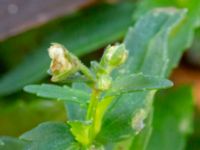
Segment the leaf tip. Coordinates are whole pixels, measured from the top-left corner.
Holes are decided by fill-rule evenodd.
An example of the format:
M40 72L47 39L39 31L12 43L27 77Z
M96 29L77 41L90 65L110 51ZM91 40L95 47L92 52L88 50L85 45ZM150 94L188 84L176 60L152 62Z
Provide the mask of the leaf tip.
M37 85L28 85L26 86L22 89L26 92L31 93L35 93L37 89L37 86L36 88Z

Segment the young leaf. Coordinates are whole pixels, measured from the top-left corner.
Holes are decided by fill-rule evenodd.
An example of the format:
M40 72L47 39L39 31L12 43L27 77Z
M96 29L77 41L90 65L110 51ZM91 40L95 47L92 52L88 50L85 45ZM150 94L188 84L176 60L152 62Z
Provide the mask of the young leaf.
M143 74L161 77L164 77L168 68L168 63L170 58L168 56L168 41L169 35L175 27L177 28L180 23L184 18L185 14L185 10L178 10L174 9L170 11L167 9L156 9L151 11L139 19L133 28L130 29L125 39L126 47L129 52L129 56L126 63L119 72L121 74L130 74L142 72ZM146 105L152 101L155 92L146 91L144 92L136 92L129 94L125 94L121 96L114 100L110 107L107 111L103 120L102 129L98 136L98 140L104 143L109 142L115 142L120 140L129 138L129 137L134 135L136 130L132 128L132 120L139 110L145 108ZM147 111L148 114L148 110L144 110Z
M68 121L68 123L71 127L70 130L74 136L77 141L83 145L88 145L90 141L89 136L89 130L91 126L91 122L89 120L88 122L84 121L80 121L76 120L77 121Z
M95 135L98 134L101 128L102 122L103 117L108 108L106 107L109 106L112 101L114 97L110 96L108 96L106 97L99 102L97 106L96 111L95 118L99 118L94 121L95 126L94 124L94 129Z
M187 86L182 86L184 87L181 87L159 93L156 97L154 107L155 105L153 123L152 125L153 131L148 145L146 150L184 150L185 148L187 136L191 133L193 126L192 128L193 114L193 101L192 90L191 88Z
M20 138L21 140L29 142L28 146L27 147L28 150L56 150L72 150L75 146L76 148L76 143L74 139L69 130L69 127L66 125L61 123L47 122L45 123L43 123L38 126L30 131L27 132L20 136Z
M50 84L44 84L40 85L29 85L24 88L25 91L31 93L36 94L41 97L54 99L59 100L63 100L75 102L82 104L87 103L85 102L89 100L89 94L79 90L73 89L65 85L66 86L61 86Z
M25 149L27 142L23 141L13 137L12 138L10 137L0 137L0 150L25 150Z
M0 81L0 96L8 95L21 89L26 85L37 82L42 79L47 75L46 72L49 67L50 61L46 50L51 42L54 41L58 42L64 45L71 51L78 56L81 56L102 47L123 37L128 28L132 22L132 14L135 6L131 3L122 3L114 5L100 5L93 7L88 10L85 10L75 14L70 17L65 18L59 22L56 27L54 26L43 34L46 34L46 38L43 42L34 53L29 55L22 63L13 70L9 72L2 77ZM16 49L16 41L14 40L7 44L10 45L15 45L12 47L8 47L11 49ZM6 46L0 45L4 48L1 49L6 49ZM40 31L43 32L43 30Z
M124 75L116 78L112 85L112 87L110 91L108 91L109 95L114 95L118 94L119 95L122 93L129 93L139 91L150 90L157 89L161 89L170 87L174 84L172 82L166 79L163 79L163 78L146 75L140 74L132 74L130 75Z

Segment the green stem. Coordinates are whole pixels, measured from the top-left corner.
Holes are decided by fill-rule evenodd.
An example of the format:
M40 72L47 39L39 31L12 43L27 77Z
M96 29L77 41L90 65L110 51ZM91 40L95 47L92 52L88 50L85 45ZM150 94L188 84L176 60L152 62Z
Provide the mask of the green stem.
M79 61L80 65L80 69L85 76L90 80L94 82L95 81L95 77L94 76L88 68L83 64Z
M89 105L87 113L86 120L90 120L93 119L94 114L95 116L96 108L98 104L99 99L100 91L95 88L94 87L91 95L91 96Z
M91 96L90 101L87 112L86 119L87 120L92 121L92 124L89 130L88 138L90 142L88 146L89 148L93 142L94 139L96 135L95 134L95 121L96 123L95 119L99 119L94 116L96 116L96 112L99 101L99 97L101 92L97 89L94 87L93 87Z
M95 82L95 77L94 76L88 67L83 64L79 59L79 58L74 55L70 53L71 59L75 61L73 62L76 62L80 68L81 72L90 80L94 82Z

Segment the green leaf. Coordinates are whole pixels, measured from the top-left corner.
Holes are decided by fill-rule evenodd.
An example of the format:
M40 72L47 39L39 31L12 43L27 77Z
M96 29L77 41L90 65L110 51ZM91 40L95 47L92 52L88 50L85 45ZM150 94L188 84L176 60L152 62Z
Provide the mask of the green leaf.
M38 126L30 131L27 132L20 136L20 138L21 140L29 142L28 146L27 147L28 150L56 150L75 150L73 149L76 145L76 143L74 139L69 130L69 127L65 124L61 123L45 122L47 123L43 123Z
M133 138L130 149L131 150L135 149L140 150L146 150L147 144L148 146L149 139L151 135L152 131L152 124L153 116L153 112L152 108L153 108L151 105L151 109L150 113L144 122L144 127L139 134L138 134Z
M19 99L20 98L13 97L9 98L1 99L0 106L0 135L6 135L13 136L17 137L18 136L24 132L31 129L37 125L42 122L51 120L58 121L66 121L66 114L65 109L63 105L63 101L58 101L46 100L36 97L38 98L31 96L33 95L29 95L24 97ZM10 101L9 103L7 102Z
M12 137L0 137L0 150L25 150L25 148L27 143L24 141L22 141L16 138Z
M89 100L89 94L82 91L73 89L65 85L66 86L61 86L50 84L44 84L40 85L29 85L24 88L25 91L30 93L37 94L37 96L59 100L63 100L75 102L82 104L87 103L85 102Z
M185 10L178 10L174 9L170 11L167 9L155 9L139 19L133 28L130 29L125 39L126 48L129 52L129 56L127 62L122 68L117 75L122 74L126 74L141 73L148 75L161 77L161 78L166 76L166 72L168 68L168 64L170 59L168 55L168 39L170 34L174 28L178 28L179 23L184 19L185 14ZM134 135L136 130L132 127L132 120L139 110L146 108L146 104L147 105L152 102L153 98L155 92L150 92L145 91L143 92L137 92L129 94L125 94L115 99L106 113L103 122L102 129L100 133L97 138L103 143L110 142L115 142L124 139L126 139ZM150 111L145 109L145 113L149 114L147 113Z
M182 86L184 87L181 87L162 92L159 93L156 97L154 105L155 106L153 122L152 127L153 125L153 131L148 145L146 150L184 150L185 148L186 141L188 134L190 134L192 130L193 126L192 124L193 120L193 111L194 113L193 102L192 90L191 88L187 86Z
M195 29L195 34L193 42L190 48L187 53L186 58L189 63L195 66L200 66L200 58L199 60L200 56L200 50L199 52L200 46L200 41L199 43L200 39L200 29L199 27L196 31Z
M200 19L199 15L200 9L199 10L200 4L198 0L187 0L183 1L175 0L167 1L169 0L158 0L154 1L150 0L142 0L135 14L136 17L140 16L144 14L148 11L157 7L171 7L184 8L188 8L189 12L189 14L190 18L187 18L190 20L189 23L192 19L194 22L192 24L197 27L198 26L200 25L199 19ZM190 16L193 13L194 16Z
M46 38L37 49L39 49L33 53L14 69L7 73L1 78L0 83L0 96L8 95L21 89L26 85L37 82L42 79L47 75L46 72L49 66L50 62L46 49L49 47L49 43L54 42L58 42L64 45L71 51L78 56L84 55L100 48L123 37L132 22L132 15L134 7L133 3L121 3L114 5L99 5L91 8L87 10L84 10L64 19L59 21L55 28L55 25L46 32ZM13 42L7 43L9 45L14 45L11 49L15 49L16 42L14 39ZM2 50L7 48L2 46ZM44 33L43 30L40 31Z
M149 138L151 134L152 128L152 120L153 116L152 105L149 106L151 110L150 109L150 114L144 121L142 115L148 115L143 113L145 113L144 111L140 111L139 114L134 117L134 126L137 126L138 130L136 135L129 138L123 141L121 141L115 144L115 146L113 150L117 150L121 149L126 150L136 150L134 149L141 150L145 150L146 147L148 143Z
M130 29L129 34L127 35L125 40L126 46L129 51L130 58L126 64L125 69L129 73L134 72L141 72L144 74L158 76L165 77L170 64L171 60L169 53L176 53L176 50L172 51L169 47L169 41L170 36L174 31L174 29L178 29L184 19L185 19L186 11L185 9L181 10L177 10L174 8L168 9L170 8L158 8L151 11L139 20L134 29ZM139 34L139 30L141 30Z
M101 129L102 124L102 120L104 115L108 108L108 107L112 101L113 99L113 97L112 96L108 96L104 98L98 103L96 110L95 118L99 118L95 120L94 123L94 129L95 135L98 134Z
M67 116L68 120L82 120L82 122L85 118L86 114L86 110L85 105L80 105L80 104L68 101L66 102L65 100L64 104L65 102L66 113L67 111ZM89 95L91 91L90 92L90 88L84 83L80 82L74 82L72 86L74 90L78 90L88 94ZM89 100L89 99L90 98L86 99Z
M49 60L47 51L42 50L38 50L37 52L32 53L20 64L14 69L2 76L2 77L0 80L0 96L2 96L10 94L21 89L26 85L40 80L46 76L47 74L47 67L48 69L50 62L50 58ZM42 49L47 49L47 46L43 47L42 45L41 48Z
M160 89L167 88L173 86L173 83L170 81L169 80L158 77L151 76L147 75L144 75L140 73L141 74L138 74L124 75L116 78L112 85L112 87L110 91L108 92L110 96L111 95L116 94L129 93L138 91L151 90L156 89Z
M88 145L90 141L89 136L89 131L91 127L91 123L93 122L89 121L81 121L75 120L77 121L68 121L68 123L71 127L70 130L74 136L77 141L83 145Z
M179 60L182 55L183 51L190 47L193 39L194 29L200 26L200 16L199 18L200 10L200 1L198 0L187 0L183 1L175 0L167 1L169 0L155 0L157 1L149 0L143 0L139 6L135 14L136 17L140 16L144 14L148 11L154 9L152 8L161 7L171 7L186 8L188 9L188 13L186 16L186 18L179 27L174 29L174 31L170 34L169 45L169 58L170 56L169 66L167 71L168 76L170 74L171 70L177 66ZM171 11L170 8L169 11Z

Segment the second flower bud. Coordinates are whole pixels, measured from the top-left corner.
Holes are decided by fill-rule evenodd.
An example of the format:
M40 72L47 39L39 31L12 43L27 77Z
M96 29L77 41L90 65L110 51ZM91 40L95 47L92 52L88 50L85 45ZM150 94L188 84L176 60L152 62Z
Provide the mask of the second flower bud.
M118 67L118 66L123 64L126 60L128 56L128 51L126 49L124 44L118 44L120 45L108 46L106 49L102 58L103 63L112 67Z

